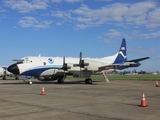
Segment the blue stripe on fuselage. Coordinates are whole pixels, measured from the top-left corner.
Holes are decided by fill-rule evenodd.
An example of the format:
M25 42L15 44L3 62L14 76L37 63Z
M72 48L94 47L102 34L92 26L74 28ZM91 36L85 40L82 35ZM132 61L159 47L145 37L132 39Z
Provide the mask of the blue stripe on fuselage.
M53 66L43 66L35 67L23 72L22 74L21 72L21 75L34 76L35 77L40 76L41 73L49 69L59 69L63 66L61 65L53 65L55 66L51 65Z

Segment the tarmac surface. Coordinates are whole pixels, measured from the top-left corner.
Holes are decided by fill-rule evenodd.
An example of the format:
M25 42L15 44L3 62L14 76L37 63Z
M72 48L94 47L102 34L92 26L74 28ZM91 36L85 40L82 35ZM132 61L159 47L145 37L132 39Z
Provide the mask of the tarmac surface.
M155 81L121 81L123 80L110 81L110 83L106 83L105 81L93 81L93 84L85 84L83 80L76 81L70 80L66 80L63 84L59 84L55 81L51 82L42 82L37 80L33 80L33 84L28 86L27 82L23 82L23 80L0 80L0 119L5 120L67 120L160 120L160 87L155 87ZM147 105L147 107L140 107L142 95L142 91L144 92ZM46 95L41 95L42 86L44 87Z

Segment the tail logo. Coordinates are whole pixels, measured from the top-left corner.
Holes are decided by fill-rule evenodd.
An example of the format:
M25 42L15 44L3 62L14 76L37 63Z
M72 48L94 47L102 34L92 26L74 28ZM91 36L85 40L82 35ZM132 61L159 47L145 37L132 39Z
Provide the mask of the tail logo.
M121 47L121 50L125 50L125 47Z
M124 59L128 57L124 55L122 51L121 51L118 53L122 55Z

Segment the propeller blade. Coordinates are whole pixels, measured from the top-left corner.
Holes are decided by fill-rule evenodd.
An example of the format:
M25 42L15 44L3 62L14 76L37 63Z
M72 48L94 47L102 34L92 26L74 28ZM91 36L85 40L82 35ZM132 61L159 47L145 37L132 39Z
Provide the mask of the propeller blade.
M82 60L82 52L80 52L80 60Z
M61 69L65 70L64 71L64 72L71 68L70 65L69 67L67 63L65 63L65 56L63 56L63 65Z
M80 78L82 78L82 73L81 68L82 66L83 68L82 63L83 65L82 60L83 62L82 57L82 52L80 52L80 59L79 63L80 69Z
M65 64L65 56L63 56L63 64Z
M83 59L82 58L82 52L80 52L79 57L79 64L73 64L73 67L80 67L80 73L79 74L81 79L82 77L82 72L81 68L84 68L85 66L89 66L89 63L85 63Z

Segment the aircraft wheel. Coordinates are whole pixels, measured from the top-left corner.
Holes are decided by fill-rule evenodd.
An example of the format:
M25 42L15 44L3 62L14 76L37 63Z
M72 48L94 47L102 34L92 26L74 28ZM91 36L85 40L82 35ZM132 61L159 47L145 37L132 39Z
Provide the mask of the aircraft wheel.
M88 84L92 84L92 79L88 78L90 79L85 79L85 83Z
M3 76L3 80L6 80L5 76L4 78Z
M86 78L85 80L85 84L88 84L88 82Z
M30 79L28 83L30 85L32 85L32 81Z
M88 84L92 84L92 80L90 79L88 79Z
M58 83L63 83L64 81L64 79L62 78L58 78Z

